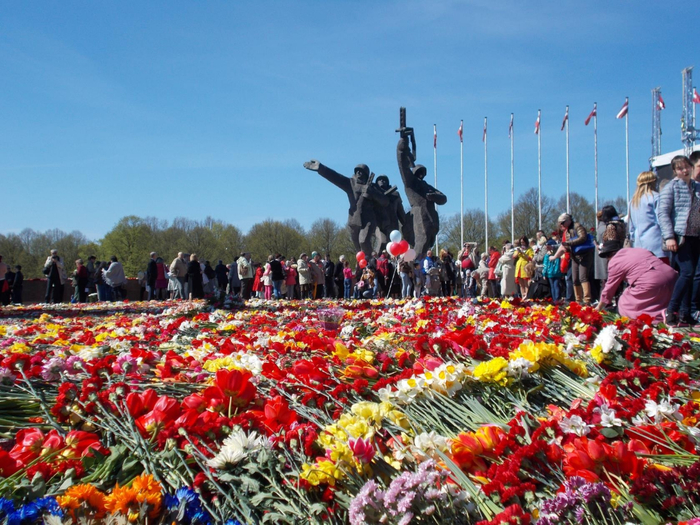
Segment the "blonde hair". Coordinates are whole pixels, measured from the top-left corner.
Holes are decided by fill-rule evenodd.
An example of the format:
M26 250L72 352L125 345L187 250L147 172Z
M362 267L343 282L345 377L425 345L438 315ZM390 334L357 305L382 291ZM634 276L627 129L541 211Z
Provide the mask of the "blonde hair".
M657 175L650 171L641 172L637 179L637 187L630 201L630 206L636 209L639 205L642 197L647 194L651 195L656 191Z

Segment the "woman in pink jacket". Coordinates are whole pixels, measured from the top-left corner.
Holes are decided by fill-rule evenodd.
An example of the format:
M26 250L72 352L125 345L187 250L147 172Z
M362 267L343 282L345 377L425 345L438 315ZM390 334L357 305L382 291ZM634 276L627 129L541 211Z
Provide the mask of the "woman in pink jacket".
M610 303L621 283L625 281L629 284L618 300L618 313L622 316L635 319L644 314L649 315L655 324L664 321L664 313L671 299L678 273L648 250L641 248L622 248L622 243L616 240L604 241L599 251L600 257L609 259L608 268L608 279L604 289L601 294L598 310L602 310L604 306Z

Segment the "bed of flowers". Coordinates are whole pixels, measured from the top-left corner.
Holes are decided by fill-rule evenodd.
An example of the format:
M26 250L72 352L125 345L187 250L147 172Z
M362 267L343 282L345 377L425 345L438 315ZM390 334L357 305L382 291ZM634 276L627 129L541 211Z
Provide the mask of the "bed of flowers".
M700 384L697 370L700 345L693 333L676 333L641 320L620 319L574 303L566 307L526 302L473 302L439 298L409 301L285 302L251 301L132 303L5 308L0 311L0 520L4 523L197 523L455 523L472 524L583 523L700 524Z

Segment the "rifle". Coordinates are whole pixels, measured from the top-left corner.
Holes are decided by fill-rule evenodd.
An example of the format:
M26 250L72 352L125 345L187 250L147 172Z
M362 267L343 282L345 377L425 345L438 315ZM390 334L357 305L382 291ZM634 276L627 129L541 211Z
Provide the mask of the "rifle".
M400 121L399 128L395 131L404 134L409 135L411 139L411 144L413 155L415 161L416 155L416 141L414 132L413 128L407 127L406 124L406 107L400 107Z

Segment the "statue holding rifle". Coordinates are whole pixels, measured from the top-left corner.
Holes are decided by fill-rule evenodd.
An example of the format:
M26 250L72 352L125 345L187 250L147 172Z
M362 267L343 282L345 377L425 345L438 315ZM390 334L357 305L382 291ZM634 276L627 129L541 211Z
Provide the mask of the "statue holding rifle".
M416 147L414 130L406 125L405 107L400 109L400 127L396 131L400 133L400 137L397 147L397 157L399 169L404 184L406 195L411 206L411 213L413 224L414 248L418 258L424 257L427 251L434 245L439 228L439 217L435 205L444 205L448 199L445 195L424 180L428 170L423 166L415 164L416 156Z

